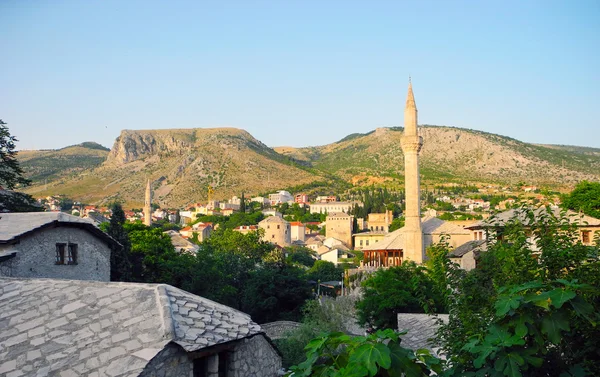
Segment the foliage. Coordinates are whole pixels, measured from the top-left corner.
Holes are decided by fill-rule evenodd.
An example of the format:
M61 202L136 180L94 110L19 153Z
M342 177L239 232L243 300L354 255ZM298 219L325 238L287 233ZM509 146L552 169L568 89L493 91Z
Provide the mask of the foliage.
M600 219L600 182L595 182L581 181L571 193L562 196L562 207L576 211L581 211L587 215Z
M581 244L577 228L564 213L558 215L547 209L532 210L523 208L517 211L517 216L500 226L494 219L489 220L487 251L479 255L476 269L468 272L463 271L450 264L446 265L446 297L450 315L449 322L439 329L438 338L447 358L455 365L467 371L475 371L492 352L482 358L475 345L480 346L486 342L498 347L495 359L499 359L500 352L506 352L503 361L498 361L498 370L505 371L516 366L529 375L548 375L532 371L528 357L544 358L544 370L563 371L580 364L588 368L593 366L584 363L599 358L600 334L594 324L598 318L586 322L581 319L581 308L591 305L595 314L599 311L600 305L597 290L600 285L600 261L598 257L598 246L590 247ZM527 324L529 338L514 339L505 342L507 332L513 336L515 331L514 319L532 317L535 323ZM563 318L567 321L553 323L562 326L558 342L555 332L550 336L543 327L548 318L553 319ZM563 291L580 308L576 309L569 305L552 305L555 295ZM545 358L553 359L554 351L562 353L561 364L548 364ZM595 289L584 289L573 281L585 282ZM497 310L500 302L509 305L507 312ZM548 299L546 305L530 294L540 295ZM593 374L600 373L596 365ZM519 334L524 330L520 325ZM531 287L521 289L513 287Z
M405 226L405 221L404 217L400 217L402 218L394 218L391 223L389 227L389 232L392 232Z
M341 281L344 271L344 269L340 267L336 267L334 263L327 261L321 260L317 260L311 268L307 272L308 277L312 280L317 281L325 282L326 281Z
M111 211L112 215L109 222L101 224L105 229L106 233L122 245L121 247L116 247L111 250L111 281L129 281L131 278L131 246L128 235L123 226L126 221L125 215L121 205L118 203L113 203L111 206Z
M402 312L407 313L438 313L444 311L443 298L439 293L434 290L434 284L425 267L417 265L413 262L407 262L399 266L379 270L361 284L362 298L356 305L359 323L376 329L397 328L397 314Z
M295 246L289 246L291 247L286 247L286 251L288 254L286 258L286 262L290 264L295 264L304 266L308 268L313 267L316 261L316 252L311 249L305 247Z
M360 188L352 190L349 195L351 199L359 201L363 203L362 207L356 204L349 213L357 218L362 218L367 219L369 213L383 213L387 210L391 210L394 217L399 216L402 209L400 204L404 199L404 192L392 192L385 188L377 188L373 186L367 188Z
M15 136L11 135L5 122L0 119L0 185L11 190L20 185L25 186L29 185L31 182L23 176L24 173L17 159L17 154L15 142L18 141Z
M455 366L455 371L467 376L470 370L472 375L501 376L519 377L523 375L532 376L585 376L586 366L578 354L578 349L572 347L573 341L577 342L581 336L600 335L599 331L594 329L600 316L594 310L593 306L583 299L580 292L593 290L590 285L559 279L546 284L536 281L528 282L517 286L503 287L494 305L495 312L491 324L482 337L474 336L462 348L476 357L471 364L463 364ZM580 327L589 327L593 331L585 335L573 327L577 322Z
M268 263L250 273L246 284L243 290L241 310L251 315L252 319L260 324L277 320L284 320L299 321L301 314L300 309L304 303L311 295L310 287L305 279L303 271L297 267L284 264Z
M442 373L442 364L440 360L431 355L429 351L422 349L415 352L400 346L401 341L400 334L389 329L387 330L379 330L375 333L365 337L352 337L341 332L327 333L313 340L305 347L306 353L306 360L296 366L291 367L291 372L287 376L327 376L334 377L351 376L355 377L374 376L429 376L432 370L438 373Z
M19 192L6 190L0 190L0 212L39 212L44 211L43 207L39 205L33 197L27 194Z

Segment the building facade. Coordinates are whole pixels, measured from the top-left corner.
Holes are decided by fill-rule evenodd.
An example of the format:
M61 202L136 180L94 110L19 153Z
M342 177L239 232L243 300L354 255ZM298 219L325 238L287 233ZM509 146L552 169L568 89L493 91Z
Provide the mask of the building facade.
M87 220L60 212L41 212L37 213L5 213L0 215L0 276L30 278L51 278L110 281L110 261L111 249L121 247L118 243Z
M353 217L343 212L333 212L329 213L326 219L326 237L328 238L332 237L340 240L349 248L353 248L352 239L353 221Z
M258 223L259 228L264 230L263 240L283 247L291 245L291 227L289 222L278 216L270 216Z

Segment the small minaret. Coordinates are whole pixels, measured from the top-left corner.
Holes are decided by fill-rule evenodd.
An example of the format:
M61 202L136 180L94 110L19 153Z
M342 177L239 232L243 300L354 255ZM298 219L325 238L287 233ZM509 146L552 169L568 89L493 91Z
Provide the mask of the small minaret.
M411 260L417 263L422 263L424 258L423 238L421 222L420 205L419 153L422 147L423 143L422 137L419 136L417 130L417 109L412 88L412 84L409 77L408 93L404 115L404 133L401 139L401 146L404 154L405 164L405 200L406 204L404 234L404 260Z
M152 222L152 215L151 208L152 198L152 194L150 180L148 179L146 187L145 195L144 212L144 224L147 226L151 226Z

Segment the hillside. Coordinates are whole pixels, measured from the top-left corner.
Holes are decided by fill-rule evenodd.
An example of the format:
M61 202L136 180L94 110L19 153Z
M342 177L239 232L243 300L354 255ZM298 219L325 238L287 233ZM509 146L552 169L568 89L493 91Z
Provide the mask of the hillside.
M176 207L207 199L207 186L215 187L215 198L226 198L246 192L253 193L273 190L283 187L310 182L321 177L297 166L288 158L273 151L245 131L232 128L212 129L123 130L102 164L73 176L63 176L47 185L38 184L26 190L32 195L63 194L86 203L107 203L116 199L123 201L127 207L141 207L143 203L145 183L150 178L155 191L154 199L163 206Z
M70 176L85 170L94 168L100 165L106 160L109 150L101 145L93 142L86 142L79 144L55 150L24 150L18 152L18 158L27 178L31 179L34 183L42 183L46 180L51 181Z
M600 179L600 154L589 148L533 145L503 136L478 131L442 126L424 126L419 129L425 142L421 154L421 172L424 182L484 182L515 183L519 181L555 187L570 186L583 179L594 180ZM305 148L275 148L280 152L309 164L317 169L339 176L355 183L374 183L389 180L403 180L404 161L400 143L403 128L379 128L373 132L365 134L352 134L337 142L325 146Z
M37 197L52 194L63 194L86 203L107 203L116 199L123 201L127 207L142 207L146 179L151 179L155 192L155 200L163 206L175 207L206 200L208 184L215 187L215 199L224 199L245 192L250 195L298 186L323 188L323 184L310 182L331 182L331 189L342 187L340 179L356 185L387 184L394 186L403 185L404 163L400 142L403 128L380 128L365 134L353 134L329 145L305 148L281 147L271 149L243 130L232 128L122 131L109 152L96 144L85 143L55 151L22 151L18 158L35 184L25 191ZM438 126L422 126L419 131L425 140L420 160L423 185L439 183L495 183L512 184L521 182L565 190L581 180L600 180L600 154L598 149L568 146L549 146L530 144L506 137L473 130Z

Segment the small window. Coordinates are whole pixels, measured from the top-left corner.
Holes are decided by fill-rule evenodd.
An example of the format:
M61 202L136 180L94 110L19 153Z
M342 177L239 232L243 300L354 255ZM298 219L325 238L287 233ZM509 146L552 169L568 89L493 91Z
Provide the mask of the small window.
M65 252L66 244L62 243L57 243L56 246L56 257L55 264L59 265L60 264L61 265L65 263Z
M78 245L69 243L68 246L68 264L73 265L77 264L78 260Z
M280 229L280 225L278 223L277 228L278 229Z
M590 243L590 233L592 232L585 230L587 231L582 231L582 242L586 244Z
M363 246L363 240L360 240L360 246Z
M367 238L366 242L366 246L370 245L369 244L369 240Z
M273 240L275 237L274 233L272 236Z

